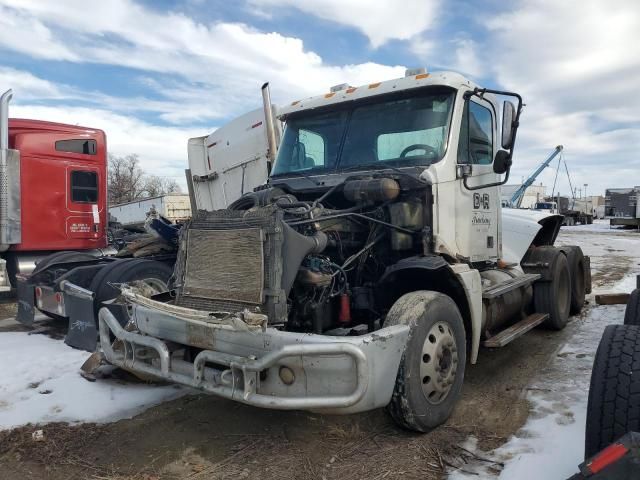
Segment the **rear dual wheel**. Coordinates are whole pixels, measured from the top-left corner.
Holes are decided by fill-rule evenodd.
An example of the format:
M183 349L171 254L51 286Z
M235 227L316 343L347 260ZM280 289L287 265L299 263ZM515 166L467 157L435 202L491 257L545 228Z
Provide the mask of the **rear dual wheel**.
M148 290L155 293L160 293L168 290L173 269L167 265L158 261L142 259L124 259L117 260L103 268L95 277L89 289L95 293L94 305L95 317L97 322L98 313L104 302L116 298L120 295L120 290L115 286L119 284L140 281L144 283ZM129 319L122 309L111 309L114 315L123 326Z
M561 330L566 326L570 314L572 293L572 277L567 256L559 249L552 246L541 246L532 250L526 259L527 263L546 265L547 272L543 272L543 279L536 281L533 285L533 303L535 313L547 313L550 317L545 321L544 325L554 330Z
M566 255L569 266L571 277L571 295L570 314L575 315L580 313L585 303L587 285L585 258L581 248L578 246L564 246L560 248Z
M410 330L405 349L400 364L392 397L387 410L396 423L407 429L422 432L427 432L445 422L450 415L460 395L463 381L466 361L466 344L463 320L457 307L451 298L441 293L429 291L417 291L406 294L397 300L386 317L384 326L399 325L408 325Z

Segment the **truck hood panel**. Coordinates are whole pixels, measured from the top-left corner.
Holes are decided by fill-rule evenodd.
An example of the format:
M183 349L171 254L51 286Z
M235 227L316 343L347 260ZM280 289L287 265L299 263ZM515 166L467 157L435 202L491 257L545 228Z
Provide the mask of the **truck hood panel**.
M553 219L553 224L563 216L559 215L536 211L522 209L502 208L502 242L503 260L512 263L520 263L524 255L543 226L549 219Z

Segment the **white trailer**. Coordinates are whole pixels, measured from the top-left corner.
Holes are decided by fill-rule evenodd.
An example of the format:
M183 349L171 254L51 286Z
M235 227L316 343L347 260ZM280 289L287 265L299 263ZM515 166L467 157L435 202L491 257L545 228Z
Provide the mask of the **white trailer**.
M109 207L109 213L112 219L118 222L124 227L139 227L143 226L149 212L154 209L157 213L175 223L181 223L187 220L191 217L191 206L188 194L167 194L159 196L146 198L116 205Z

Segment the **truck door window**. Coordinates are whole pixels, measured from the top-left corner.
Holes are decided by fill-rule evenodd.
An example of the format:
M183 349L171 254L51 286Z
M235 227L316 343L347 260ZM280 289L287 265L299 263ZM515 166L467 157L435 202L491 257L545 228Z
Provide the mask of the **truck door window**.
M491 111L483 106L472 101L468 101L465 106L460 133L460 139L458 149L458 163L465 164L491 164L493 160L493 124Z
M98 199L98 180L96 172L88 171L71 171L71 198L73 202L80 203L97 203Z
M55 142L55 148L57 151L82 154L95 155L97 154L97 145L95 140L89 139L71 139L69 140L60 140Z

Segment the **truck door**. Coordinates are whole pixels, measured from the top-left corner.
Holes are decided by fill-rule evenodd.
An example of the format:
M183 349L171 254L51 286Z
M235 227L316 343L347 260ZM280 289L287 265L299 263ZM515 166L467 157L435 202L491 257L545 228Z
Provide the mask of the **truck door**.
M456 239L459 252L473 262L494 261L499 258L501 249L500 226L500 187L479 188L471 190L465 187L462 177L457 184L459 190L456 199ZM471 96L465 103L460 132L458 151L458 159L459 169L465 168L472 172L467 179L467 185L472 188L497 182L500 176L493 172L493 161L497 146L496 114L491 103Z

